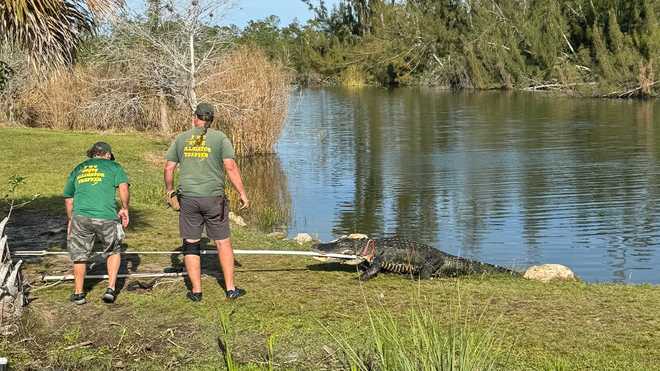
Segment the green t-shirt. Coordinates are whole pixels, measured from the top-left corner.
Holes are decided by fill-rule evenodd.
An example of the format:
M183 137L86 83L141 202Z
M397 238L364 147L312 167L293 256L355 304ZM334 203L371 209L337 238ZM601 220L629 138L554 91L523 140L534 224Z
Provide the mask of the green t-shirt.
M204 129L196 127L178 135L167 151L166 160L178 163L180 167L179 188L184 196L195 197L208 197L224 195L224 185L225 179L223 159L234 159L234 150L232 144L225 134L217 130L209 129L204 137L198 142Z
M92 158L85 161L78 165L70 174L64 189L64 197L69 198L73 197L73 214L86 217L110 220L117 220L116 189L121 183L128 183L128 178L121 165L111 160L96 158Z

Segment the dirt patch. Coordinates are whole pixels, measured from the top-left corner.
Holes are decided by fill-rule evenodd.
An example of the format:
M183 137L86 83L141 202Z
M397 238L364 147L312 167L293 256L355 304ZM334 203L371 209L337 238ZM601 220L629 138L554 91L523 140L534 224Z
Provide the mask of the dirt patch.
M66 234L67 224L65 215L53 215L37 210L25 210L19 209L14 211L8 223L7 230L8 242L11 250L44 250L52 247L57 248L66 248Z

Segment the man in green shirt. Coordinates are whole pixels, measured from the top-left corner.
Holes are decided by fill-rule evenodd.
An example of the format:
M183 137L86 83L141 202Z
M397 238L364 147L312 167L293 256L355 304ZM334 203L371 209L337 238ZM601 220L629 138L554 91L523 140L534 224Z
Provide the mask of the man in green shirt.
M73 262L74 284L74 292L71 296L71 301L80 305L86 302L83 286L86 270L86 264L93 251L95 238L102 243L107 261L107 269L109 277L108 287L102 298L107 304L115 301L115 285L120 263L121 242L124 233L122 227L127 227L129 222L129 187L127 175L121 166L115 162L110 145L104 142L97 142L87 152L88 159L75 167L68 177L64 190L65 203L68 220L68 251ZM118 213L115 196L117 188L122 206Z
M196 108L191 129L178 135L167 151L164 173L165 188L169 198L174 192L174 172L178 164L180 169L179 186L178 190L180 207L179 222L180 232L183 243L184 262L192 287L186 296L193 301L202 301L200 254L200 242L204 226L208 237L215 241L224 278L227 299L236 299L246 292L234 286L234 256L231 244L228 215L229 211L228 202L224 194L225 170L231 183L240 195L241 209L248 207L249 203L242 182L239 169L234 159L234 150L230 141L223 132L208 128L214 119L214 109L210 104L200 103Z

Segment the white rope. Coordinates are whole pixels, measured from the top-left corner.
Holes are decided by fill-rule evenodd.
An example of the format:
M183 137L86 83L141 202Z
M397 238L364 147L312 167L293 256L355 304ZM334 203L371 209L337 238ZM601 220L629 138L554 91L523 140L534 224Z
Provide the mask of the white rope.
M239 255L277 255L321 257L344 259L357 259L356 255L337 254L331 253L325 253L310 251L273 250L233 250L234 254ZM68 252L62 251L47 251L43 250L33 251L13 251L12 255L17 257L22 256L38 256L61 255L68 255ZM182 251L124 251L121 255L177 255L182 254ZM200 255L216 255L218 254L217 250L201 250Z

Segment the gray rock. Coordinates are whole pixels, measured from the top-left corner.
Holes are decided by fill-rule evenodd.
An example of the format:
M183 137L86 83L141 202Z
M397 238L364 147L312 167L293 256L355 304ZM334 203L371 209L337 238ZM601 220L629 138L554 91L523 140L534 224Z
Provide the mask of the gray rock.
M368 236L365 234L358 233L354 233L347 236L350 239L368 239Z
M563 265L557 264L542 264L544 265L533 266L529 267L524 274L524 278L545 282L555 280L573 281L578 279L571 269Z

